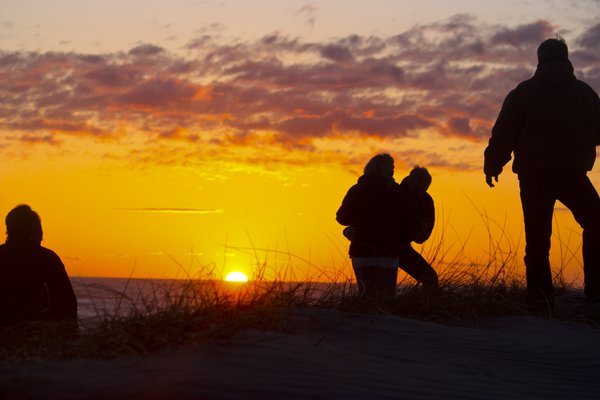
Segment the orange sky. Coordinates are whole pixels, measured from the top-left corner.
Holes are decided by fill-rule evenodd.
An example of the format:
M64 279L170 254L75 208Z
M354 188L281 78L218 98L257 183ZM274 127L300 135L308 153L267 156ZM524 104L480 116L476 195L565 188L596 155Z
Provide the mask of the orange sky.
M437 232L446 231L444 244L451 255L465 244L464 264L485 262L488 251L488 232L480 213L487 213L493 221L491 232L504 248L524 244L517 183L508 166L495 190L487 189L482 174L482 153L504 95L520 81L529 77L535 69L535 49L540 41L558 32L566 36L577 75L600 90L600 25L583 17L555 17L492 21L466 13L415 22L385 23L385 29L331 34L316 30L332 11L320 2L301 3L289 10L278 10L309 30L303 35L281 29L243 34L227 27L200 29L178 37L177 46L169 47L169 40L149 39L115 50L110 46L63 50L50 45L40 49L24 36L17 40L18 17L4 21L1 37L9 39L7 48L0 47L0 187L0 212L3 216L18 203L28 203L42 215L46 244L62 257L71 275L98 276L182 277L210 270L220 277L233 269L255 275L258 263L266 263L270 276L289 274L302 279L351 273L346 258L347 244L334 215L347 189L355 182L365 162L377 152L389 152L397 160L396 178L400 180L414 164L427 165L435 178L431 190L439 214ZM564 246L577 253L581 233L569 213L557 207L556 219ZM582 277L578 257L569 264L568 276ZM557 235L551 259L555 265L563 264ZM502 229L511 237L507 242L501 234ZM600 183L595 172L591 180Z

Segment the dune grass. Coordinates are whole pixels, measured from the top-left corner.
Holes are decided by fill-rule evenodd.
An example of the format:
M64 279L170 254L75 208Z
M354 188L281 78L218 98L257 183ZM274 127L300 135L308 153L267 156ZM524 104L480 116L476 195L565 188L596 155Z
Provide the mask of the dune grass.
M280 273L278 279L266 279L267 259L259 260L257 249L252 248L259 268L253 280L243 284L228 284L214 278L210 271L179 281L156 281L149 292L132 295L127 290L112 292L114 308L99 310L93 324L81 324L77 335L64 326L46 323L29 323L0 330L0 359L87 357L111 357L122 354L147 354L165 349L200 343L209 340L226 340L246 329L253 329L289 332L294 331L293 315L302 309L311 308L335 309L344 312L389 314L456 325L472 324L487 317L514 315L535 315L552 318L551 308L533 311L527 307L524 280L517 270L520 261L516 256L519 243L505 235L503 228L481 215L489 233L498 228L501 232L495 241L490 233L490 247L484 261L467 259L464 254L465 242L455 244L453 253L447 241L447 224L440 228L422 252L438 272L440 279L440 289L430 290L418 286L409 278L401 279L397 294L393 299L374 301L358 297L352 276L346 276L338 271L351 271L348 265L329 273L311 264L316 272L315 279L295 283L292 272L294 261L311 263L282 251L290 261L285 273ZM562 278L562 270L555 271L557 295L571 286ZM591 322L600 323L600 319Z

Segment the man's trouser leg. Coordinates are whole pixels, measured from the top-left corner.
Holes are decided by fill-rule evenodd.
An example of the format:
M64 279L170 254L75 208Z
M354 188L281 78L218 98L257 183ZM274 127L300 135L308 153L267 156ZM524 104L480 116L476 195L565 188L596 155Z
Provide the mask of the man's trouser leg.
M393 297L396 293L397 269L393 268L375 267L357 267L353 268L356 276L360 296L384 298Z
M552 218L555 201L551 180L544 176L529 176L525 177L519 176L520 192L525 226L526 242L524 262L526 266L527 292L530 299L547 300L551 305L553 295L552 278L549 257L552 229Z
M584 266L584 277L585 293L587 301L600 301L600 198L593 185L585 174L579 174L572 176L568 176L560 181L558 187L558 194L557 198L572 212L576 220L583 229L583 242L582 247Z
M406 244L402 246L399 257L399 268L406 272L420 283L422 283L424 287L438 287L438 277L436 272L426 260L415 250L414 250L410 244Z

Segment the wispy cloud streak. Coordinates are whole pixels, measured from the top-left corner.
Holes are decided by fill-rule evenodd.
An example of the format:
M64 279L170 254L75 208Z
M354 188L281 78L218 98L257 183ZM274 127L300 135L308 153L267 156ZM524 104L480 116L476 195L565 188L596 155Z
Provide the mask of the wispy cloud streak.
M122 211L152 213L180 214L220 214L225 212L221 209L209 209L187 208L158 208L151 207L147 208L120 208L116 210Z

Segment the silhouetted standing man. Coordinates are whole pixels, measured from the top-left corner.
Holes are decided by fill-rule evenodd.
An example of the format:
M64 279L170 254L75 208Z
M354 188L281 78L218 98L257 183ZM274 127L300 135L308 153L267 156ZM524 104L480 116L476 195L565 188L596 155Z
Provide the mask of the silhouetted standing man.
M553 303L552 276L549 261L553 208L557 199L571 210L576 220L583 228L583 248L585 296L588 302L600 302L600 198L586 174L594 165L596 154L596 146L600 144L600 100L596 92L585 83L575 78L565 42L561 39L547 39L537 49L538 65L533 77L521 83L507 95L492 131L492 135L485 153L484 170L487 184L493 188L492 177L497 181L503 167L514 153L513 171L518 174L526 237L525 259L528 296L533 303L545 301L552 307Z
M6 218L7 239L5 244L0 245L0 327L33 320L43 320L68 321L74 328L77 320L77 300L61 259L53 251L41 246L43 232L39 215L26 205L19 205L9 212Z

